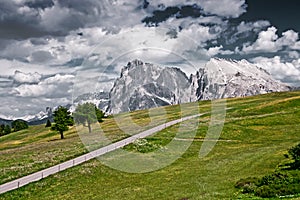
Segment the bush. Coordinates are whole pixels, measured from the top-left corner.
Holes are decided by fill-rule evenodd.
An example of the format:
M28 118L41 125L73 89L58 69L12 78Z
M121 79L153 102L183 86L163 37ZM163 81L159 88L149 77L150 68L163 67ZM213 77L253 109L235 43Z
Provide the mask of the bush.
M235 185L236 188L242 189L242 193L253 193L257 187L256 185L258 184L259 180L258 178L254 177L247 177L249 178L242 179L238 181Z
M256 189L258 190L255 191L255 195L258 196L265 198L276 197L276 195L277 195L275 190L271 189L270 186L266 185L264 185L262 186Z
M254 178L241 179L236 183L235 187L242 189L242 193L252 193L258 196L265 198L269 198L279 196L283 196L296 194L300 193L300 171L296 170L292 171L282 172L275 172L269 175L264 176L260 179Z
M28 123L26 121L19 119L16 120L12 122L12 127L14 130L15 131L24 130L22 129L27 129L28 127Z
M260 179L251 177L249 178L239 180L235 185L235 187L241 189L243 193L251 193L264 198L268 197L269 198L279 196L284 196L291 195L300 194L300 144L288 149L288 153L292 158L294 162L289 165L291 166L290 170L281 170L265 176ZM283 155L287 158L289 157L287 154Z
M290 149L289 150L288 152L291 156L294 161L294 164L293 162L292 167L296 169L300 169L300 142L299 144L295 146Z
M11 127L8 125L7 125L4 127L3 134L6 135L8 134L11 133Z
M155 143L155 142L147 140L148 139L138 139L131 144L130 144L125 147L126 150L131 150L142 153L147 153L152 152L162 147L161 145Z

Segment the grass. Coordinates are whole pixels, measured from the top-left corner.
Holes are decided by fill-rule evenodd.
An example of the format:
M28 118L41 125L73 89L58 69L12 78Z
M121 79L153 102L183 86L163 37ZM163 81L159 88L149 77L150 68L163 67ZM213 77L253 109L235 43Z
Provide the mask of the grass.
M219 140L211 152L201 160L198 155L210 121L210 116L206 115L199 118L200 125L194 138L183 138L187 140L193 140L192 144L180 158L170 165L157 171L140 174L125 173L110 168L95 159L81 165L51 176L38 182L30 184L17 190L0 195L0 199L179 199L261 199L248 195L242 194L234 186L239 179L250 177L262 177L272 172L279 166L286 162L284 155L290 147L295 146L300 140L300 92L288 92L284 93L275 93L251 97L228 99L226 105L232 109L227 110L226 122ZM26 132L16 133L3 139L0 138L1 176L9 179L5 174L18 165L13 164L19 162L21 167L26 166L31 162L27 154L26 149L36 155L42 155L52 151L49 149L59 149L63 152L68 152L66 144L70 145L69 152L78 145L77 155L86 151L73 129L68 132L65 140L52 140L60 135L54 135L42 127L33 134L33 127ZM121 116L129 117L138 124L141 130L148 125L153 126L161 120L170 120L183 115L194 114L198 112L193 105L186 104L185 114L180 112L179 106L171 106L164 108L167 118L149 111L140 111L122 114ZM127 151L148 153L164 147L174 138L179 125L175 125L145 139L136 149L136 144L125 146ZM112 117L104 121L102 128L109 138L117 140L127 136L125 132L119 129ZM200 102L201 110L209 111L210 106L209 102ZM59 158L63 160L77 154L73 152ZM53 150L54 160L63 154ZM17 155L24 156L25 160L20 162ZM12 148L14 141L23 141ZM2 165L6 166L7 171L2 171ZM12 160L10 165L5 164L8 160ZM291 197L287 199L297 199L297 197ZM190 131L187 125L185 131ZM152 116L152 123L148 116ZM178 142L185 142L179 138ZM140 130L131 130L135 133ZM8 156L3 154L8 151Z
M164 113L161 115L161 108L152 109L151 111L145 110L120 114L115 116L114 118L110 117L106 119L102 123L92 125L93 133L89 134L87 128L82 126L72 127L64 133L65 139L60 141L60 135L56 132L51 130L44 125L30 126L29 129L24 130L0 137L0 184L10 181L60 163L78 156L105 145L113 141L117 141L142 131L158 125L166 121L170 121L177 118L197 113L198 110L193 109L199 104L188 104L172 106L167 106L163 108ZM199 108L203 110L209 110L209 102L203 102ZM128 126L131 121L127 122L128 118L138 125L138 129ZM106 136L105 141L102 137L101 132ZM121 127L127 127L126 133Z

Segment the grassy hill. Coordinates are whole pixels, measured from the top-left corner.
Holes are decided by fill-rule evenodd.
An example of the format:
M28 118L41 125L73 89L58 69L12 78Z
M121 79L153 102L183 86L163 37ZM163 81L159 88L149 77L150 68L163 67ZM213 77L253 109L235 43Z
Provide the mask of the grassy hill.
M118 171L105 166L97 160L93 160L19 189L0 195L0 199L249 199L254 197L241 194L234 186L239 179L253 176L260 177L272 172L279 166L289 161L284 156L289 148L300 142L300 91L296 92L275 93L251 97L228 99L226 121L219 140L213 150L205 157L200 159L198 155L210 121L210 114L199 117L200 125L195 138L186 138L194 141L189 149L176 161L171 165L157 171L141 174L132 174ZM14 133L0 138L0 182L3 183L16 178L56 164L87 152L78 135L75 128L70 129L66 134L66 140L59 140L59 135L41 126L34 126L29 129ZM125 149L129 151L136 151L145 152L162 147L174 138L178 125L175 125L145 139L147 146L139 148L129 144ZM109 138L116 141L129 136L120 130L113 118L107 118L101 126ZM181 115L190 115L198 112L197 106L193 103L187 105L186 113L180 113L180 106L169 106L165 108L168 120L176 119ZM150 121L148 111L138 111L134 112L121 114L129 117L145 129ZM200 112L210 111L210 101L200 102ZM158 124L162 116L154 116L153 125ZM105 144L99 144L87 148L96 148ZM190 131L187 126L185 131ZM141 130L131 130L137 132Z

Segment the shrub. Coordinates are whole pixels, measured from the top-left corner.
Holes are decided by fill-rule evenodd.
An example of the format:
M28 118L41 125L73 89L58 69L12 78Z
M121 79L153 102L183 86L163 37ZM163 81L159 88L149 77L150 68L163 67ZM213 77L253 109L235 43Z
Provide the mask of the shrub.
M247 177L249 178L242 179L238 181L235 185L236 188L242 189L242 193L253 193L257 187L258 186L256 186L259 180L258 178L254 177Z
M265 176L259 179L251 177L244 179L239 180L235 185L236 188L242 189L242 193L251 193L264 198L268 197L269 198L279 196L284 196L291 195L300 194L300 144L288 149L288 153L292 158L294 162L291 165L290 170L281 170ZM287 154L283 155L287 158L289 157Z
M290 149L289 149L288 153L289 153L294 161L294 163L292 165L293 168L300 169L300 142L299 144L295 146Z
M15 131L24 130L22 129L27 129L28 127L28 123L26 121L19 119L16 120L12 122L12 127L14 130Z

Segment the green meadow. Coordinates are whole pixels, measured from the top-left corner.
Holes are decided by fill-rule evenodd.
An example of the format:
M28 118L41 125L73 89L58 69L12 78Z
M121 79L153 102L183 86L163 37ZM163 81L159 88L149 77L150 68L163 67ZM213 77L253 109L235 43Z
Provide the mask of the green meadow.
M97 140L97 132L101 129L107 138L113 141L117 141L136 133L150 128L164 122L199 113L206 114L189 122L199 122L197 130L191 130L187 121L174 125L146 138L124 147L126 151L145 154L162 149L175 138L178 142L192 141L191 145L182 156L170 165L156 171L145 173L128 173L109 168L96 159L87 162L18 189L0 195L0 199L117 199L168 199L172 200L203 199L262 199L248 194L242 194L240 190L234 187L238 180L249 177L262 177L272 172L290 161L285 155L289 149L300 142L300 92L284 92L241 98L227 99L226 117L223 129L218 140L205 141L216 143L211 152L203 158L199 158L199 151L204 141L211 119L211 101L200 102L132 112L108 117L99 125L95 125L93 132L89 134L85 127L72 127L65 134L65 139L59 140L59 134L41 125L0 137L0 184L4 183L62 162L83 154L93 149L106 145L106 143ZM195 137L177 138L176 134L179 129L184 132L195 131ZM129 119L140 127L124 131L121 127L126 127ZM95 142L86 147L81 141L81 137L86 137ZM300 195L279 198L289 199L298 199ZM122 120L116 122L117 117Z

